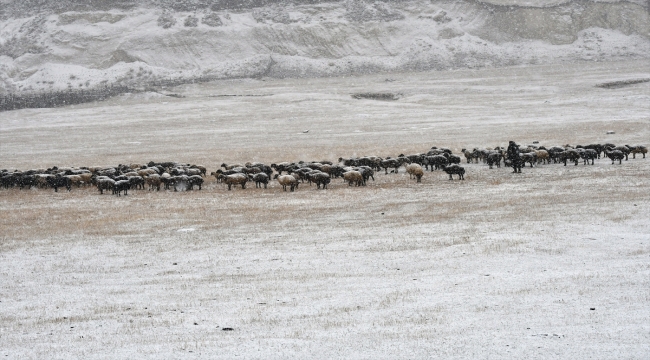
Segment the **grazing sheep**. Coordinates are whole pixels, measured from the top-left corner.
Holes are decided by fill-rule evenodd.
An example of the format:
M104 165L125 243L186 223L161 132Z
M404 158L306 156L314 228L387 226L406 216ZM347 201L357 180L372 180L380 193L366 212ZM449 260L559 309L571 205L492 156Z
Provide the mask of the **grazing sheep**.
M419 153L418 154L414 154L405 156L409 161L410 163L421 164L422 162L423 156L427 156Z
M128 179L131 185L131 188L136 189L136 190L140 188L140 189L144 189L145 181L143 177L139 176L130 176L132 177L128 177Z
M476 157L474 153L467 150L468 149L463 148L461 151L464 155L466 158L468 164L472 162L473 161L476 163L478 163L478 157Z
M537 163L548 164L550 163L550 159L548 151L541 149L537 149L539 150L535 150L536 156L537 154Z
M590 162L588 161L591 160L591 165L594 165L594 161L598 156L596 150L592 149L584 149L584 150L580 152L580 155L583 160L583 164L586 165Z
M176 176L173 176L171 179L170 186L172 183L174 187L174 191L178 191L179 186L180 187L182 192L183 191L188 190L190 186L189 181L189 177L186 175L180 175Z
M597 158L600 159L601 157L601 153L603 153L605 147L603 146L605 145L597 144L590 144L583 147L585 149L591 149L595 150L597 154Z
M199 165L191 165L190 168L194 168L199 170L201 176L206 176L207 170L207 168L203 166Z
M91 185L92 183L92 178L93 174L89 172L87 173L78 174L77 177L78 175L81 179L82 184L87 185Z
M34 175L27 175L23 173L23 175L18 177L17 176L16 182L17 186L18 184L21 190L22 189L26 186L29 190L33 185L34 187L36 180Z
M292 192L297 188L299 184L299 180L294 177L295 176L289 175L279 175L279 174L275 176L275 177L280 185L282 186L284 191L286 191L288 186L290 187L290 191Z
M44 188L48 186L47 179L48 178L53 176L55 175L47 174L39 174L35 175L35 186L37 186L39 188ZM90 183L90 182L91 181L87 182Z
M625 160L628 161L628 156L631 152L631 149L624 145L620 146L617 146L613 148L613 150L617 150L622 152L625 156ZM610 150L612 150L611 148Z
M58 175L57 175L53 177L48 177L47 180L49 186L54 188L56 193L57 192L59 187L64 187L69 191L71 191L71 183L70 179L64 176Z
M130 184L129 180L119 180L121 181L116 181L113 186L113 194L119 196L117 197L121 196L121 192L123 191L125 196L127 196L131 185Z
M149 191L153 190L155 187L157 191L160 191L160 186L162 182L160 175L156 174L152 175L148 175L145 179L144 178L145 184L149 185Z
M449 163L452 164L460 164L461 160L460 156L454 155L446 152L444 155L447 157Z
M200 175L193 175L188 177L188 189L192 191L194 186L198 186L200 191L201 190L204 180L202 176Z
M156 168L149 168L145 169L137 170L136 175L143 177L143 178L149 175L158 174L158 169Z
M243 190L244 189L246 188L246 183L248 180L248 176L242 173L235 173L237 174L225 175L221 175L222 181L224 183L228 186L228 190L231 190L232 185L241 185Z
M402 155L401 155L396 158L388 158L380 162L381 166L385 171L385 174L388 174L387 168L394 168L394 173L398 174L398 170L403 164L407 163L406 164L410 163L410 160Z
M533 167L533 163L537 163L537 156L536 152L533 151L524 153L521 153L520 156L522 162L525 168L525 164L528 163L530 164L530 167Z
M563 162L562 161L562 154L564 153L565 149L561 147L558 146L554 146L546 150L549 154L549 158L555 163Z
M222 167L226 170L230 170L237 167L243 167L242 165L238 164L227 165L226 163L222 163L221 166Z
M421 179L424 174L424 172L422 168L423 167L418 164L412 164L414 163L410 164L406 167L406 170L409 175L411 179L415 176L417 180L418 183L421 183Z
M170 185L173 185L173 179L171 175L169 173L165 172L159 176L161 176L161 181L164 185L165 190L169 190L170 189Z
M647 148L645 146L641 145L637 145L629 146L631 145L626 145L630 150L630 151L633 155L633 159L635 159L635 155L638 153L642 154L643 156L644 159L647 152Z
M256 188L261 188L261 184L264 184L264 188L266 189L269 181L269 176L265 173L261 172L253 175L249 175L249 177L250 181L254 181L256 185Z
M443 155L433 155L435 156L430 156L428 159L429 164L431 168L430 171L433 171L438 169L449 164L449 161L447 157Z
M569 149L559 154L561 155L559 157L559 158L561 162L563 162L565 167L567 165L567 161L574 162L575 166L577 166L580 158L580 155L578 151L574 149Z
M613 150L611 151L607 149L605 151L605 155L612 160L612 164L614 164L616 159L617 160L618 160L620 165L622 163L622 159L626 156L622 151L618 150Z
M76 185L74 186L80 187L83 183L82 179L80 176L76 175L66 175L64 176L71 180L70 181L71 185Z
M372 168L368 166L360 166L350 169L353 170L360 172L362 174L364 181L364 186L368 180L371 179L375 182L374 176L374 172Z
M442 165L442 170L449 174L449 180L453 180L452 174L456 174L459 176L459 180L464 180L465 169L457 164L452 164L454 165L446 166Z
M309 174L309 181L312 182L316 183L317 187L319 190L322 184L324 190L325 189L326 189L328 184L331 182L331 178L329 174L319 171Z
M188 168L190 169L186 169L185 172L187 176L201 176L202 174L200 169L194 168Z
M352 171L348 171L343 174L344 181L348 182L351 187L354 182L356 186L360 186L364 185L363 175L358 171L350 170Z
M271 168L278 172L279 175L282 175L282 172L289 172L292 170L293 166L293 164L286 162L281 162L283 163L274 164L270 164Z
M489 167L489 169L492 169L495 164L499 169L501 162L502 154L501 154L497 152L492 152L487 155L486 160L487 163Z

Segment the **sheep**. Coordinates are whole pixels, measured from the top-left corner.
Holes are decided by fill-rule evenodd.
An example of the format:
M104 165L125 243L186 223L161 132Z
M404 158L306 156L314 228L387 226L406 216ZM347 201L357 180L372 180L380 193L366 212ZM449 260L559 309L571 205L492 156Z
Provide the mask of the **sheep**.
M158 174L158 169L156 168L149 168L145 169L137 170L136 175L143 177L143 178L149 175Z
M326 189L331 180L330 175L326 173L318 171L318 172L309 175L310 182L311 181L312 181L316 183L317 187L319 190L322 184L324 190L325 189Z
M69 191L71 191L71 182L69 178L59 175L55 175L57 176L49 177L47 179L48 185L54 188L56 193L57 192L59 187L64 187Z
M112 192L115 185L115 180L105 177L98 177L94 180L97 185L97 191L98 189L100 194L104 194L104 190L109 190Z
M495 165L499 168L501 163L502 154L501 154L497 152L492 152L487 155L486 160L490 170L491 169L492 169L494 164Z
M166 172L165 172L160 175L161 179L161 181L164 185L164 188L168 191L173 182L173 180L170 174Z
M269 176L265 173L261 172L253 175L249 175L249 179L250 181L254 181L256 185L256 188L261 188L261 184L264 184L264 188L266 189L269 181Z
M635 155L638 153L642 154L643 156L644 159L647 152L647 150L646 146L641 145L637 145L629 146L631 145L626 145L626 147L628 147L633 155L633 159L635 159Z
M188 168L190 169L186 169L186 175L191 176L201 176L202 174L201 170L197 168Z
M155 187L157 191L160 191L160 186L162 182L160 175L156 174L153 174L148 176L144 179L146 184L149 185L149 189L151 192Z
M350 187L354 183L358 186L362 186L364 183L363 179L363 175L358 171L350 170L352 171L348 171L343 174L344 181L348 182Z
M194 186L198 186L200 191L201 190L204 180L201 175L193 175L191 176L187 176L187 189L192 191Z
M421 164L422 162L423 156L427 156L419 153L418 154L414 154L405 156L410 162L411 163Z
M275 164L275 163L270 166L273 169L278 172L279 175L282 175L282 172L290 172L293 166L293 164L287 162L283 162L281 163Z
M535 153L533 149L529 152L525 152L520 154L520 157L522 162L525 168L525 164L528 163L530 164L530 167L533 167L533 163L537 163L537 156L536 151Z
M364 186L367 181L367 180L371 178L374 182L375 181L374 176L374 172L372 168L368 166L359 166L355 168L354 169L354 170L359 171L362 175L364 179Z
M23 173L23 175L18 177L17 177L16 181L17 185L19 185L20 189L24 189L22 188L26 187L29 189L36 184L36 179L34 175L27 175Z
M540 163L540 162L543 164L549 164L550 162L550 160L548 151L541 149L538 148L538 150L535 150L535 152L537 156L537 162Z
M86 185L90 185L92 182L92 178L93 174L89 172L88 173L84 173L76 175L80 177L83 184Z
M443 155L447 157L449 163L452 164L460 164L461 160L461 159L459 156L455 155L445 152Z
M369 167L373 170L377 170L377 171L381 170L381 166L380 162L383 160L381 157L373 156L365 156L363 157L358 159L357 164L357 166L365 166Z
M222 163L220 167L222 167L226 170L230 170L237 167L243 167L242 165L238 164L227 165L226 163Z
M176 176L173 176L170 184L173 184L174 188L174 191L178 191L179 185L182 192L189 189L190 185L189 181L189 177L186 175L180 175Z
M476 163L478 163L478 157L474 155L476 154L472 152L471 152L464 148L461 151L464 155L466 158L468 164L472 162L473 161Z
M415 176L419 184L424 173L424 172L421 165L411 163L413 164L409 164L406 168L406 170L409 175L411 179Z
M206 176L207 170L207 168L203 166L199 165L191 165L190 168L194 168L199 170L201 176Z
M601 157L601 152L602 154L604 150L604 146L600 144L590 144L583 147L585 149L591 149L595 150L597 154L597 158L600 159Z
M388 158L380 162L381 166L385 170L385 174L388 174L387 168L394 168L394 171L390 171L398 174L398 170L403 164L407 163L411 163L410 162L407 158L402 155L398 156L398 158Z
M335 178L342 177L344 172L345 172L344 167L343 167L339 165L329 165L331 166L324 167L322 171L327 173L331 176L329 177Z
M83 182L81 177L77 175L65 175L69 180L70 178L70 183L79 187L81 186Z
M243 190L244 189L246 188L246 182L248 181L248 177L244 174L240 173L235 173L237 174L225 175L221 175L222 181L224 183L228 185L228 190L231 190L232 185L241 185Z
M287 189L287 186L290 186L290 191L292 192L297 188L299 184L299 180L294 177L295 176L289 175L279 175L279 174L275 176L275 177L280 185L282 185L284 191L288 190Z
M145 181L143 177L139 176L130 176L132 177L128 177L128 179L131 185L131 187L137 190L139 188L144 189Z
M559 157L559 158L561 162L563 162L565 167L567 165L567 161L574 162L576 167L578 164L578 162L580 158L580 156L579 152L574 149L569 149L559 154L561 155Z
M48 178L53 176L55 175L47 174L39 174L35 175L35 186L37 186L39 188L44 188L48 186L47 179ZM90 183L90 182L91 181L87 182Z
M584 150L580 152L580 157L584 160L582 164L587 165L589 161L590 159L591 161L591 165L594 165L594 161L598 156L596 150L592 149L584 149Z
M130 184L129 180L119 180L121 181L116 181L113 186L113 194L119 196L117 197L121 196L121 192L123 191L125 196L127 196L131 185Z
M6 189L7 189L14 186L15 184L16 179L16 175L12 174L7 174L3 176L2 177L0 181L1 181L1 185Z
M612 160L612 164L614 164L616 159L617 160L619 161L619 166L622 162L622 159L626 156L622 151L618 150L613 150L611 151L608 149L605 150L605 155Z
M428 161L430 166L430 171L438 170L441 166L445 166L449 164L449 161L447 157L443 155L436 155L428 157Z
M452 164L454 165L446 166L442 165L442 170L449 174L449 180L453 180L452 174L456 174L459 175L459 180L464 180L465 169L457 164Z
M631 149L624 145L620 146L617 146L612 149L614 150L618 150L622 152L625 156L625 160L628 161L628 156L631 152Z

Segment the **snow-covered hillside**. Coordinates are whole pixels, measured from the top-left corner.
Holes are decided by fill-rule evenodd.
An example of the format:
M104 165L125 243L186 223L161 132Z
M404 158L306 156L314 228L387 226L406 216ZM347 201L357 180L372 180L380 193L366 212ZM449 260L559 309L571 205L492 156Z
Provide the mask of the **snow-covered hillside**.
M69 1L53 2L4 0L0 23L0 94L40 93L70 89L96 89L111 85L144 88L164 84L241 77L322 77L387 71L440 70L575 61L607 61L650 57L650 18L645 1L536 1L496 0L474 1L291 1L280 4L270 1L97 1L89 2ZM232 4L249 5L244 9Z

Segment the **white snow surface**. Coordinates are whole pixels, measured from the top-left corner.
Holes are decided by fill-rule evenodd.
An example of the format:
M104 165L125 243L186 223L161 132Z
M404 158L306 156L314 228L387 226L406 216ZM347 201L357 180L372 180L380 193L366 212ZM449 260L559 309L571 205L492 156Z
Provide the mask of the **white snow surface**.
M438 70L584 61L610 61L626 59L646 59L650 57L650 19L645 4L637 2L565 1L539 1L533 6L528 1L488 1L511 6L493 8L484 6L480 1L412 1L377 3L358 1L330 2L308 5L273 5L262 8L221 11L216 13L222 21L222 26L208 26L202 20L210 10L194 12L170 12L176 23L167 30L157 25L162 9L138 7L128 10L46 13L25 18L12 18L0 21L0 93L43 92L66 89L96 89L111 84L142 88L158 84L246 77L320 77L381 72ZM196 27L186 27L183 20L193 15L200 20Z

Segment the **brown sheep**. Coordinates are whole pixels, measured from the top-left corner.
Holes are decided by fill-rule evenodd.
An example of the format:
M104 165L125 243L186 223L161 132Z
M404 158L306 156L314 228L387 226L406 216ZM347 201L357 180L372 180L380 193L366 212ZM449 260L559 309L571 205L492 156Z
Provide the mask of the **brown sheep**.
M364 184L363 177L363 175L358 171L351 170L353 171L348 171L343 174L344 181L348 182L350 187L355 182L356 186L360 186Z
M231 190L231 186L234 185L241 185L243 190L244 189L246 188L246 182L248 181L248 177L245 174L239 173L235 174L227 175L221 175L222 182L228 185L228 190Z

